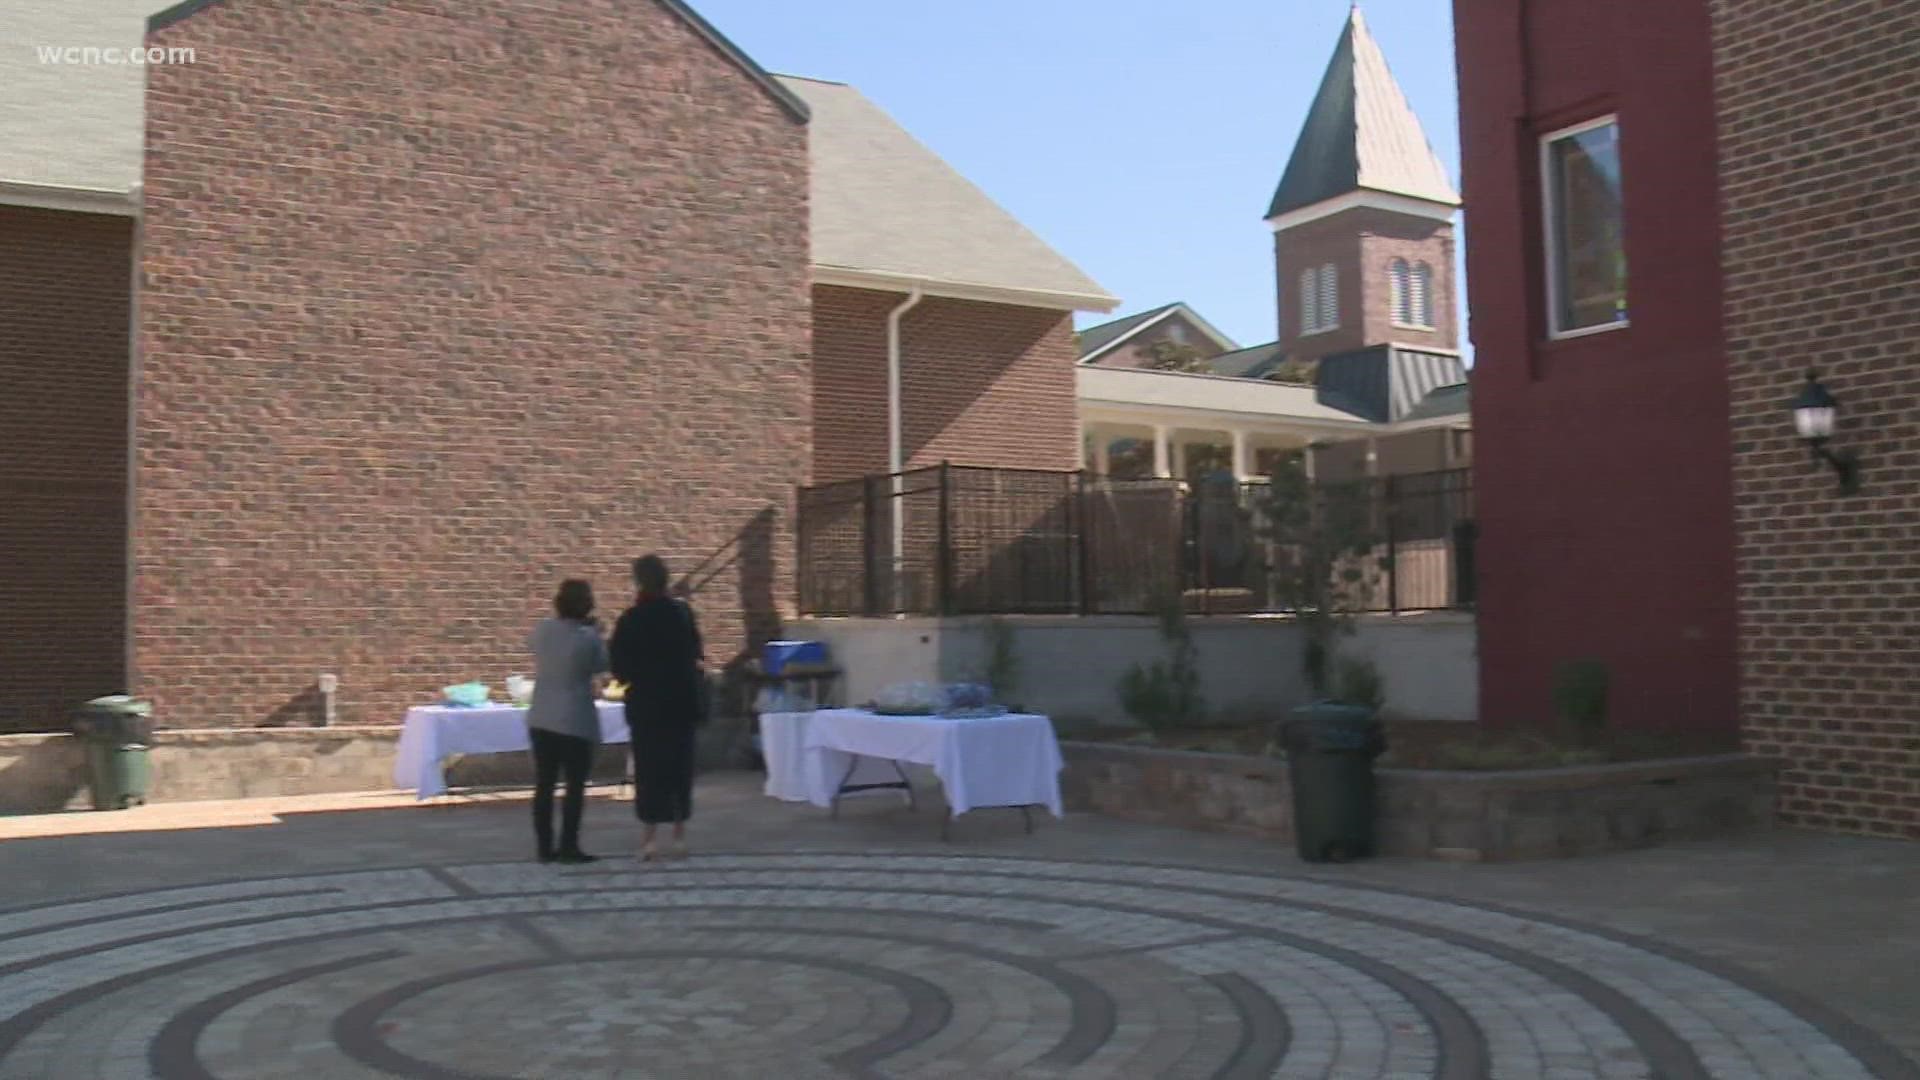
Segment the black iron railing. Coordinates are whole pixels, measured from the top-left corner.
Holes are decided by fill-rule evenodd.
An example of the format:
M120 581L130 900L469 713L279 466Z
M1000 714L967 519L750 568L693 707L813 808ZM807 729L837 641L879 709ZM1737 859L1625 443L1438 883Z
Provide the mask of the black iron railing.
M1197 613L1277 612L1290 605L1273 577L1285 541L1272 526L1273 494L1266 482L1188 484L1168 479L1115 479L1086 473L946 465L804 488L798 492L796 585L801 613L830 616L901 614L1127 614L1152 612L1158 598L1176 592ZM1311 490L1318 512L1359 515L1373 552L1359 601L1369 610L1396 612L1469 607L1473 601L1473 510L1470 474L1464 469L1317 486Z

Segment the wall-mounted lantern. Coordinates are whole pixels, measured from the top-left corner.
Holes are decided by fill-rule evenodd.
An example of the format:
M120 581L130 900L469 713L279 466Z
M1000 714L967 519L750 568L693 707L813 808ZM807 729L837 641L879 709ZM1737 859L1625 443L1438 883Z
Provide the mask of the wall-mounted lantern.
M1797 433L1809 444L1815 463L1826 462L1838 476L1841 494L1851 494L1859 491L1857 455L1849 451L1834 451L1828 444L1833 434L1838 401L1819 381L1816 372L1807 373L1805 386L1791 406Z

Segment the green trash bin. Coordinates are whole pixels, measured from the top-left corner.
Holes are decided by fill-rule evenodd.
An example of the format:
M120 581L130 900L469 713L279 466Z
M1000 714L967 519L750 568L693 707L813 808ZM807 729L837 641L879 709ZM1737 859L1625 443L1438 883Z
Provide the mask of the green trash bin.
M150 777L148 750L152 740L151 704L122 695L97 698L82 706L74 722L74 734L85 747L89 766L93 806L97 811L122 809L146 803Z
M1375 791L1373 760L1386 750L1384 733L1373 708L1321 702L1294 709L1282 732L1282 744L1288 755L1297 847L1300 857L1309 862L1344 862L1371 855L1374 849Z

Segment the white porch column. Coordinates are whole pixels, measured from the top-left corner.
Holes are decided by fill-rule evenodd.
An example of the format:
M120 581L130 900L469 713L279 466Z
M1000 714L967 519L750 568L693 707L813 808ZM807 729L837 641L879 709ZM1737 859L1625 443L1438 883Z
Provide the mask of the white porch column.
M1302 458L1306 480L1311 484L1316 481L1316 453L1318 444L1310 439L1303 445Z
M1365 475L1370 478L1379 476L1379 468L1377 438L1369 436L1366 442Z
M1186 441L1180 438L1177 429L1173 434L1171 440L1171 476L1178 479L1185 480L1188 475Z
M1169 428L1164 425L1153 425L1154 451L1154 475L1159 478L1167 478L1173 476L1169 453Z
M1093 469L1096 474L1103 477L1110 475L1111 471L1111 438L1099 435L1096 431L1094 440L1093 453Z
M1230 432L1232 443L1232 470L1234 478L1237 482L1243 482L1249 479L1252 470L1249 455L1248 436L1245 430L1235 429Z
M1083 471L1088 467L1088 442L1093 437L1090 425L1081 424L1076 445L1076 469Z

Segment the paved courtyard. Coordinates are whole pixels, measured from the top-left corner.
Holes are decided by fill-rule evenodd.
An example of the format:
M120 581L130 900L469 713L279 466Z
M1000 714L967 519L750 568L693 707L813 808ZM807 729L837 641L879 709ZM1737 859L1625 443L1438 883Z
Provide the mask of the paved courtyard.
M841 819L760 799L747 775L705 781L693 859L659 866L633 862L626 804L595 799L587 839L607 860L575 869L529 862L523 801L492 799L420 808L366 796L167 808L0 823L0 1079L83 1078L1115 1077L1629 1077L1920 1078L1920 846L1793 834L1560 863L1473 867L1398 860L1307 870L1270 844L1074 817L1023 836L1017 816L982 812L941 843L934 817L875 802L852 806Z

